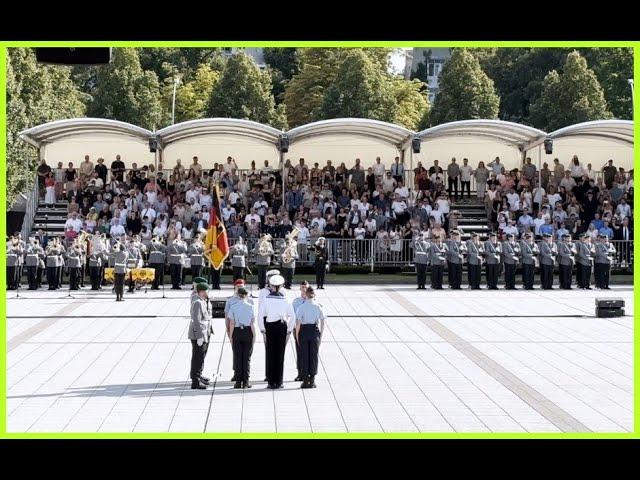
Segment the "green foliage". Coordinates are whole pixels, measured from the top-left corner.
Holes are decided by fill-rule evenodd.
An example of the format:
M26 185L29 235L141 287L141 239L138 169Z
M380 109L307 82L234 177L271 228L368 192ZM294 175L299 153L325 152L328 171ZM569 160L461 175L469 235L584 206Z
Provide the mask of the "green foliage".
M417 79L425 83L428 83L428 71L427 66L429 61L431 57L432 51L430 50L426 50L422 52L423 58L417 65L416 69L411 73L411 79Z
M152 130L162 126L163 110L158 79L155 72L142 70L137 49L127 48L118 48L113 50L113 58L111 64L97 67L96 81L92 99L88 106L88 112L90 116L113 119L131 123Z
M207 115L211 117L221 117L245 119L272 125L277 128L285 128L284 107L276 109L275 102L272 93L271 78L269 72L262 72L248 56L243 53L237 53L229 58L222 73L221 77L214 88L210 97L207 109Z
M415 79L411 81L407 81L400 77L392 78L392 85L395 108L394 114L392 122L411 130L419 130L423 129L422 125L427 122L430 106L428 101L427 86L422 81Z
M219 48L138 48L141 69L155 72L160 82L177 74L188 81L196 74L201 65L207 65L213 70L221 71L224 64Z
M434 102L433 108L430 114L430 123L434 125L458 120L477 119L490 119L497 118L499 110L500 99L495 91L493 82L483 71L477 58L466 49L455 49L452 53L451 59L445 64L439 78L439 92Z
M18 193L27 191L33 180L37 159L36 151L18 138L18 133L27 128L58 119L81 117L85 114L85 107L83 103L83 94L78 91L71 79L71 70L67 67L38 65L32 49L12 48L7 50L7 83L6 87L7 99L7 201L9 206L13 203ZM28 164L29 168L24 167Z
M176 91L175 121L176 123L184 121L202 118L206 117L206 111L209 99L220 78L220 73L212 69L209 64L203 63L198 68L191 81L184 83L180 83ZM168 93L165 97L169 103L172 101L173 87L171 83Z
M569 125L586 121L612 118L603 91L594 72L588 68L586 60L576 51L568 55L562 74L554 70L545 77L540 98L531 107L531 118L534 124L547 131L552 131Z

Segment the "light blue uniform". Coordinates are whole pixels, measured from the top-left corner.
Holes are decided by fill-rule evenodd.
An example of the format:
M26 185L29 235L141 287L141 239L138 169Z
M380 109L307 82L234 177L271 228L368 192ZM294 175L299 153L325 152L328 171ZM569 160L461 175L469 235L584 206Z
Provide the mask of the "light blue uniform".
M293 300L292 305L297 315L298 308L307 300L301 297L298 297Z
M321 305L315 303L304 301L299 307L296 311L296 318L299 323L303 325L312 324L310 325L317 324L322 318L322 320L326 319L326 316L322 309Z
M228 315L231 320L236 328L241 327L250 327L252 322L255 317L253 306L247 301L245 300L238 299L231 307Z

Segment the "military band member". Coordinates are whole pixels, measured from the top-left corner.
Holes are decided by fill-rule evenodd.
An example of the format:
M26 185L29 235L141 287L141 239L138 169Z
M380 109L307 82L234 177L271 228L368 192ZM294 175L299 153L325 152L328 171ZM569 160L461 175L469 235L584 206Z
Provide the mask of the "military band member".
M426 289L427 275L427 269L429 261L429 257L430 243L427 238L427 233L424 231L416 241L414 248L414 262L416 266L417 276L417 289Z
M447 260L448 275L449 289L459 290L461 287L462 276L463 250L467 246L463 247L460 241L460 234L458 230L451 230L451 238L447 243L447 252L446 256Z
M80 243L79 254L80 268L78 273L79 279L79 287L84 289L85 285L84 282L86 267L87 269L87 249L86 240Z
M537 245L533 242L533 235L530 231L524 234L524 240L521 241L522 277L523 286L525 290L534 290L534 274L537 256L539 254Z
M467 256L468 277L469 289L480 289L481 272L483 260L482 254L484 250L479 238L478 233L471 233L471 238L466 242Z
M76 243L66 254L68 272L69 276L69 290L79 290L79 279L81 267L81 259L80 246Z
M442 289L443 273L446 260L447 251L447 247L443 242L441 237L436 237L435 242L432 242L430 247L429 262L431 266L431 289Z
M35 238L30 238L29 243L26 248L25 257L25 266L27 271L28 287L29 290L36 290L38 287L37 276L37 272L39 265L39 263L44 256L44 251Z
M324 289L324 285L327 267L328 257L328 251L325 237L319 237L315 244L315 255L314 266L316 278L317 289Z
M62 287L63 272L65 264L65 257L66 249L62 243L58 240L60 249L56 259L56 268L57 282L58 288Z
M187 251L186 244L178 237L174 239L168 247L167 251L171 277L172 289L177 290L181 290L182 273L185 262L185 255Z
M295 244L293 245L285 242L284 250L281 256L282 275L285 279L284 289L291 289L293 278L295 273L296 261L299 257L299 255Z
M572 270L574 262L574 255L577 253L571 241L571 235L565 233L557 244L559 271L559 283L561 289L569 290L572 289Z
M127 271L128 252L125 248L124 244L118 243L111 255L113 257L114 267L114 286L116 297L116 301L124 301L123 295L124 291L125 276Z
M207 308L208 296L208 285L204 283L199 283L196 287L197 297L191 302L190 313L191 318L188 332L188 336L192 345L192 350L190 376L192 382L191 389L206 389L210 379L202 378L202 373L210 339L212 334L211 317L208 312Z
M143 264L143 258L141 249L139 243L135 239L131 239L127 248L128 256L127 262L129 269L129 286L128 293L134 293L135 289L135 283L133 279L133 269L137 268L141 268Z
M258 287L261 289L266 287L266 273L271 262L271 257L274 253L270 237L267 235L263 235L258 242L254 250L255 256L255 262L258 279Z
M244 242L242 237L239 237L237 241L230 250L231 262L232 269L234 281L238 279L244 279L244 271L245 271L248 252L246 244Z
M59 256L62 250L62 248L57 237L55 237L49 241L46 251L46 259L47 281L49 290L55 290L60 287L59 280L59 272L58 270L60 262Z
M266 338L267 364L267 376L268 388L274 389L283 388L283 376L284 360L286 344L296 322L296 316L292 304L280 290L284 283L284 278L279 275L274 275L269 282L272 287L271 293L260 303L258 311L258 321L260 330Z
M151 242L149 248L149 252L148 263L150 267L154 269L155 273L151 289L154 290L158 290L161 282L164 284L164 269L166 261L166 248L163 244L161 238L157 237L154 237Z
M546 232L543 236L543 240L540 245L539 249L540 267L540 272L541 288L545 290L549 290L553 289L553 270L557 253L555 246L552 242L552 235Z
M591 289L590 285L591 281L591 270L593 259L593 247L591 243L591 238L589 234L586 233L581 236L581 240L578 244L576 257L577 269L576 275L579 288L586 289Z
M309 286L308 281L303 281L300 285L300 296L296 297L292 302L293 309L297 317L297 311L300 306L306 301L306 291ZM299 341L296 328L293 331L296 353L296 361L297 375L294 381L302 381L303 379L301 371L301 360L299 348Z
M487 285L489 290L494 290L498 289L497 283L498 285L499 270L501 262L501 247L497 240L497 234L493 232L489 234L489 239L485 241L484 246L486 265L486 269Z
M516 271L516 267L519 260L519 248L515 242L515 238L514 234L507 234L507 240L502 243L502 254L505 270L505 290L512 290L516 289L515 283Z
M317 375L319 350L322 336L326 320L326 316L321 305L315 302L315 293L312 288L308 288L305 293L306 299L299 307L296 311L296 337L299 343L299 350L301 358L301 365L302 383L301 388L316 388L315 377Z
M190 267L192 275L192 279L200 277L204 263L204 247L200 236L197 236L193 243L189 246L188 250L188 254L190 259Z
M92 251L88 259L90 275L91 285L91 289L96 291L101 289L101 272L104 261L104 255L100 252Z
M7 250L7 290L14 290L18 288L18 274L20 267L20 261L24 254L17 238L12 238L11 243Z
M249 382L250 368L250 361L255 340L255 317L253 305L249 302L247 290L242 286L237 289L238 302L234 303L229 312L230 324L228 332L233 351L233 357L234 375L235 381L234 388L252 388Z
M608 236L603 234L599 234L595 249L594 275L596 288L603 289L610 289L609 284L610 271L611 261L616 252L609 242Z

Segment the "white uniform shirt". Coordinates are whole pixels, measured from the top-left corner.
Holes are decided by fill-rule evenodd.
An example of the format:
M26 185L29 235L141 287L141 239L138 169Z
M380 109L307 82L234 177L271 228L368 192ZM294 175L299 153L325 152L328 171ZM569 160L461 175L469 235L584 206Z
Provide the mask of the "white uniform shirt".
M279 292L278 294L271 293L259 302L258 311L258 323L261 332L265 332L265 316L268 323L284 320L287 324L287 328L288 332L291 332L296 322L296 315L291 302L285 295Z

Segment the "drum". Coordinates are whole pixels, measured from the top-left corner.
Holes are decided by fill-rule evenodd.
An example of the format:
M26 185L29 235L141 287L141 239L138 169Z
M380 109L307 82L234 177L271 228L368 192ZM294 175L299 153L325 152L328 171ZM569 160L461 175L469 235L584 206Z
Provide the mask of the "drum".
M104 269L104 279L106 282L113 283L115 280L114 268L113 268L108 267Z
M148 284L153 282L155 278L155 268L134 268L131 273L133 281L137 283L144 284Z

